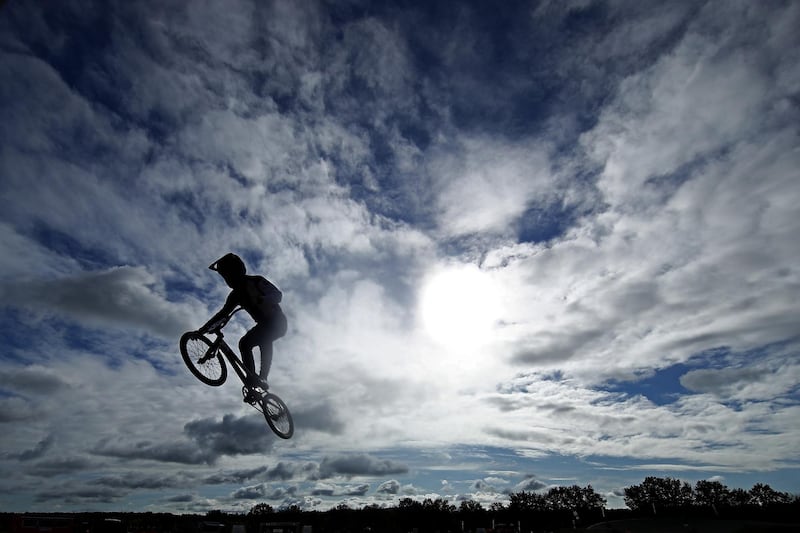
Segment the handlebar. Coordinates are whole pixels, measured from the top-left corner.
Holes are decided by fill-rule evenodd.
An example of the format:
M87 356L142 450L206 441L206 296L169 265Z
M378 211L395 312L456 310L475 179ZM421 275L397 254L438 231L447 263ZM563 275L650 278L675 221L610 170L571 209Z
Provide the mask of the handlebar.
M222 333L221 331L227 324L233 316L235 314L243 309L241 306L238 306L229 314L225 317L221 318L218 322L211 327L206 330L207 333L212 333L217 335L221 337Z

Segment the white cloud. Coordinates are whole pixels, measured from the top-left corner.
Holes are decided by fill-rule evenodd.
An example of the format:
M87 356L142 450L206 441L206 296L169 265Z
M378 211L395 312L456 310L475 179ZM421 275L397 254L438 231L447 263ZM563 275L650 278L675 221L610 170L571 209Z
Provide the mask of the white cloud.
M694 392L711 394L725 400L735 399L740 400L771 400L790 393L796 386L800 377L800 368L796 365L785 362L779 367L773 368L765 365L742 367L732 367L713 369L701 369L689 371L681 377L680 381L683 386Z
M183 315L189 314L189 308L176 305L165 300L159 292L159 281L142 267L121 267L105 271L62 278L2 284L0 295L7 302L19 302L19 306L29 306L34 309L64 314L94 325L109 324L140 328L148 332L172 338L191 328L190 323Z
M506 332L519 362L536 365L565 367L584 378L596 381L612 377L632 377L640 370L667 366L704 350L724 345L744 350L792 337L798 326L793 312L798 275L792 264L799 251L791 234L799 229L791 206L796 195L796 140L772 105L786 96L770 86L770 75L756 67L762 50L730 48L733 33L726 32L722 41L690 31L672 54L663 56L649 68L628 77L600 116L599 123L581 139L588 152L603 166L598 183L609 209L582 219L565 237L547 246L503 246L490 251L486 264L499 269L498 277L516 289L507 305Z
M439 192L436 197L437 217L445 236L456 236L478 232L505 233L531 202L548 198L554 189L548 157L542 147L501 143L489 138L467 138L431 160L427 165Z
M377 493L382 493L394 495L399 493L401 487L400 483L396 480L392 479L384 482L380 484L376 490Z
M292 183L300 178L295 171L302 169L307 150L302 139L296 135L294 122L276 112L269 112L253 117L243 117L230 110L211 110L183 125L178 142L181 152L188 157L201 158L212 164L228 164L250 182L265 182L273 184ZM213 188L221 193L232 185L224 167L218 179L221 183ZM247 201L247 196L225 194L230 201ZM315 176L304 175L305 181ZM197 183L193 181L192 186L196 187Z

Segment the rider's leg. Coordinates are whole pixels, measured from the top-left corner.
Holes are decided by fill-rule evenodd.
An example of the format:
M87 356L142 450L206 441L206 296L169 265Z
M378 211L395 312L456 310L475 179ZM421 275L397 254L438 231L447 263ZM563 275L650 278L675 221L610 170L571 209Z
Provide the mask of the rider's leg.
M283 337L287 331L287 319L283 313L280 313L276 316L274 316L268 325L269 336L264 338L264 342L260 345L261 353L261 368L260 377L263 382L267 384L267 380L270 370L273 357L273 341Z
M260 345L261 357L260 379L266 385L272 362L273 354L273 344L271 340L266 340Z
M247 332L239 341L239 350L241 354L243 363L250 371L254 377L256 372L253 352L253 348L262 344L267 332L265 327L261 325L257 325ZM253 378L247 385L254 386L258 385L257 378ZM263 351L262 358L263 360Z

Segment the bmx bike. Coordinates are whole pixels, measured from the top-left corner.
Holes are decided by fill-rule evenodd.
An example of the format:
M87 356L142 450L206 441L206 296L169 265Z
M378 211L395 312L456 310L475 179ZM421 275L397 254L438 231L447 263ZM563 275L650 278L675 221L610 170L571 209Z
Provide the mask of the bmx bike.
M212 342L205 334L195 331L190 331L183 334L180 340L180 349L183 360L194 376L207 385L212 386L221 386L227 379L227 368L225 358L243 383L242 392L244 398L256 398L248 402L263 414L268 425L279 438L288 439L292 437L294 430L294 424L290 411L281 398L260 386L249 386L248 383L257 382L258 376L245 366L239 357L225 341L222 329L236 312L242 310L240 306L224 319L217 323L208 333L217 336Z

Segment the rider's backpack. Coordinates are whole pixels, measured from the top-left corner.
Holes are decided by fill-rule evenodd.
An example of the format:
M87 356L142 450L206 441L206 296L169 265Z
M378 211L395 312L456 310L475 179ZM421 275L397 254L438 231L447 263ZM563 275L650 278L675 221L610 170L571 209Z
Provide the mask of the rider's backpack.
M262 276L247 276L247 281L245 288L247 298L252 305L254 309L257 309L267 316L271 316L276 310L282 299L282 293L278 288Z

